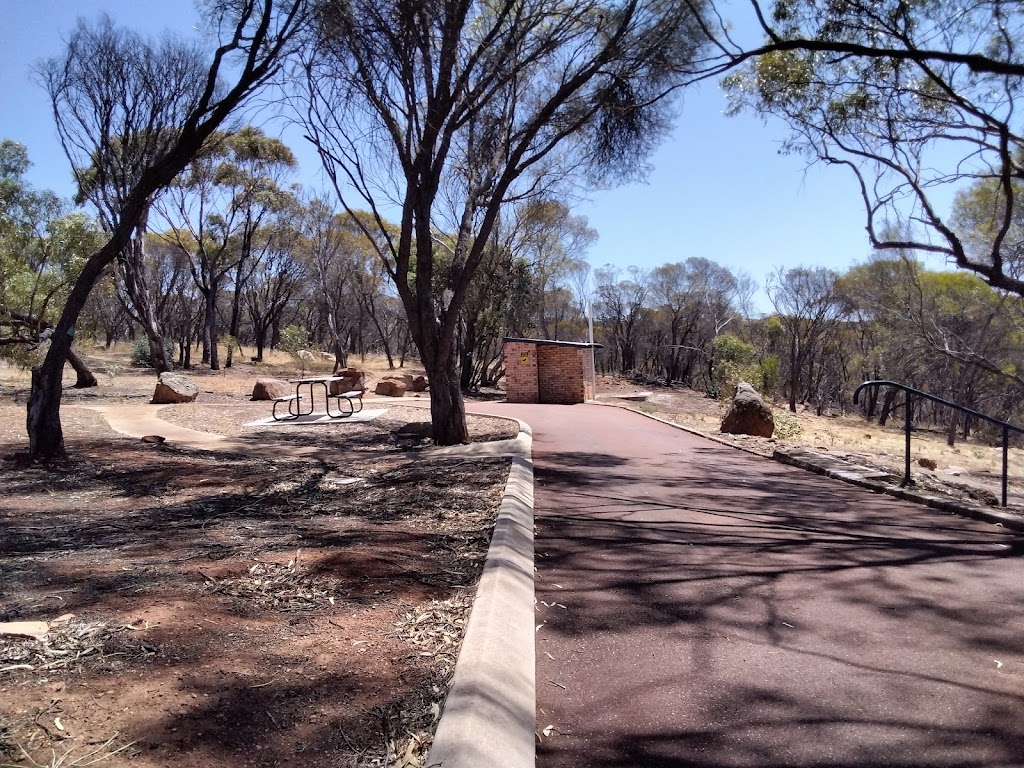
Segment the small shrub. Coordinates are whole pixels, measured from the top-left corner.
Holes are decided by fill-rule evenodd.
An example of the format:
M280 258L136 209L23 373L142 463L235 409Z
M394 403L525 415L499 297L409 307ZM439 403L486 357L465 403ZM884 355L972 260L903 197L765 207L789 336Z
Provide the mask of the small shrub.
M144 337L135 341L132 346L130 357L131 363L133 367L153 367L153 362L148 338ZM164 346L168 360L173 360L174 356L174 344L165 340Z
M637 405L637 409L644 413L651 414L658 412L658 408L655 404L649 403L641 403Z
M152 367L152 359L148 339L142 338L135 341L132 347L130 357L132 365L136 367Z
M777 357L773 356L768 356L759 364L759 378L761 386L761 392L766 395L775 391L781 379L781 370L780 363Z
M305 377L305 359L298 353L307 347L309 342L308 335L305 330L294 325L291 325L282 330L279 341L278 348L287 353L300 365L301 377Z
M774 437L781 439L788 439L797 436L803 432L803 427L792 413L785 411L773 411L774 429Z
M102 369L109 378L111 383L113 384L117 375L122 371L122 366L112 363L107 363Z

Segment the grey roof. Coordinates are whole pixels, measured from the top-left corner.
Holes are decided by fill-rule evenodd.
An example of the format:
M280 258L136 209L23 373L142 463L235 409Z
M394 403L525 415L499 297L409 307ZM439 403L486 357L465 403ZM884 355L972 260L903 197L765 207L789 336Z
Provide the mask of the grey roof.
M503 342L519 342L530 343L539 346L557 346L587 348L603 348L603 345L598 343L561 341L556 340L536 339L513 337L504 337Z

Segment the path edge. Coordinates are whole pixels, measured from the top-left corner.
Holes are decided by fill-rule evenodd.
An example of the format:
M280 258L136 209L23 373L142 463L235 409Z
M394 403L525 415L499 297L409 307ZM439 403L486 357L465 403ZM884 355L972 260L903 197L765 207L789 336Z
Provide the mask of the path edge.
M523 455L512 457L509 475L451 685L425 765L433 768L533 768L535 763L536 684L535 680L534 593L534 474L532 456L532 429L519 419L521 433L525 434Z
M777 449L771 458L780 463L824 476L879 493L926 506L930 508L1002 527L1015 532L1024 532L1024 520L1015 515L899 486L890 485L883 482L853 476L849 473L833 470L812 461L808 461Z
M847 473L837 472L809 461L805 461L777 449L770 458L742 446L737 445L700 431L618 403L590 401L594 404L626 410L710 441L766 459L820 475L868 490L932 508L937 510L991 524L1017 532L1024 532L1024 521L1016 516L998 511L901 487L895 487L884 483L851 476Z

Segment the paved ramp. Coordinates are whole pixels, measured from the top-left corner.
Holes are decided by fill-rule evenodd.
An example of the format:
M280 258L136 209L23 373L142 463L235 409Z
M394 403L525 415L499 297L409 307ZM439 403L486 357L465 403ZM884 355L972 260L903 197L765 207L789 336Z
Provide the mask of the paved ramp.
M540 768L632 766L1022 766L1024 758L1024 540L1001 529L885 497L703 440L620 409L590 406L501 406L533 425L536 474L537 684Z

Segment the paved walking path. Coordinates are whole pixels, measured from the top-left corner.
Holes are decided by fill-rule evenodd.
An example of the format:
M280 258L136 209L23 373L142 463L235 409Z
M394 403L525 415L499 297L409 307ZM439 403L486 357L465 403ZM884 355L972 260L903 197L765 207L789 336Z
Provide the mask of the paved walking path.
M583 406L490 406L528 421L534 432L537 583L538 767L630 766L1024 766L1024 539L998 528L882 496L725 447L619 409Z

